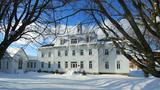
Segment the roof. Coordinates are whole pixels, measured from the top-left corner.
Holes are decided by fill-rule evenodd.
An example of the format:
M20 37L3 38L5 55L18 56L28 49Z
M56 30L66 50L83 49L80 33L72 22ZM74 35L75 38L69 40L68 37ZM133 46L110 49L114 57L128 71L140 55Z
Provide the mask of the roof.
M7 51L8 54L12 57L20 50L22 49L20 48L8 48Z
M160 50L153 50L153 52L160 52Z
M43 47L54 46L54 44L47 44L42 46L40 47Z

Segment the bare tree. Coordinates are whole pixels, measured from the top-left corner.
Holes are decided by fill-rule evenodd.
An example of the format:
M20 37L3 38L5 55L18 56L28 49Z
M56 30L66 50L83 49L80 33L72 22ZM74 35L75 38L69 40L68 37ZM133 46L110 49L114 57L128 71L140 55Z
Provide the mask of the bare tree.
M49 19L53 19L53 14L55 11L55 10L64 6L70 1L67 0L2 0L0 3L0 33L1 33L4 35L0 38L2 38L2 41L0 43L0 59L2 58L7 48L14 42L22 38L27 39L27 37L31 37L29 38L36 40L37 37L47 33L44 33L44 32L49 29L47 28L52 22L52 25L55 21ZM33 25L39 28L42 28L43 26L43 30L41 30L34 28L34 31L32 28L30 25ZM35 37L27 33L31 33L31 32L39 34ZM29 28L30 26L31 28Z
M160 42L160 7L159 0L85 0L80 1L82 0L78 1L74 1L74 11L72 14L65 16L60 19L63 19L67 17L72 16L80 12L84 11L87 15L91 16L91 20L94 20L102 31L105 33L106 37L112 40L116 47L120 48L124 56L133 63L135 64L145 72L145 73L147 77L149 73L150 74L156 77L160 77L160 72L158 69L160 64L160 60L154 53L153 46L152 48L153 43L148 42L155 39L156 44L158 44L154 46L158 46L160 45L159 40ZM118 22L125 18L129 24L128 31ZM105 20L109 20L113 25L116 28L111 28L106 24ZM84 4L81 7L77 6L80 2ZM109 34L112 33L112 36ZM151 40L149 40L151 36Z
M157 38L155 39L160 40L160 23L157 18L159 18L159 14L160 10L159 5L159 1L157 0L154 1L150 0L146 1L136 0L123 0L111 1L91 0L90 3L91 3L88 12L92 17L104 33L108 36L108 31L112 32L114 36L115 37L107 37L109 38L113 41L116 46L120 48L122 53L133 63L135 64L144 71L146 75L151 74L156 77L160 77L160 71L157 69L160 63L160 60L156 58L156 57L150 43L148 41L146 37L147 36L146 32L147 32L154 37L151 38ZM136 38L132 37L131 36L120 24L119 21L123 19L126 19L128 22L130 26L130 31L134 31L133 32ZM104 20L107 19L117 28L115 30L107 26ZM116 33L119 32L124 36L122 37L121 37ZM143 28L138 27L142 24ZM125 43L127 45L122 45ZM156 44L160 44L160 43L156 43Z

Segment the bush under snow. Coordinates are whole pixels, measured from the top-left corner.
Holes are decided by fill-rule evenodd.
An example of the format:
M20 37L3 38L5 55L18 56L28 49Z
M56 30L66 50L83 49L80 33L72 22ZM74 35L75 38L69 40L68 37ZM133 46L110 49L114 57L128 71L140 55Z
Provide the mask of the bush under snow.
M132 70L129 72L129 76L134 77L144 77L144 74L142 70Z

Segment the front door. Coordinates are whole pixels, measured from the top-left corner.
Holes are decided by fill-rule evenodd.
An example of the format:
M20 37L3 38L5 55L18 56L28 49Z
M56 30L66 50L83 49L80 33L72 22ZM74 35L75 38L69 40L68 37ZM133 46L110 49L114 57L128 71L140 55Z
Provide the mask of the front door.
M71 62L71 68L77 68L77 62Z

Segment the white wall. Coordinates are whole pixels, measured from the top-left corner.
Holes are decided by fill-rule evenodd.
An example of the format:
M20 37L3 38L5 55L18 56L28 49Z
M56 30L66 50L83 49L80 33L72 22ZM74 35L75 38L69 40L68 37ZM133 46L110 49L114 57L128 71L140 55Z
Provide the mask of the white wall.
M89 73L128 73L129 71L129 61L122 55L121 54L119 55L116 54L116 49L112 44L96 45L88 45L84 44L86 45L73 46L73 45L69 47L61 47L47 48L43 48L39 49L38 54L38 60L41 62L44 62L44 68L41 68L41 70L44 71L53 71L57 70L63 72L65 72L71 69L71 62L77 62L78 65L80 65L80 61L83 61L84 65L84 68L80 70L82 71L84 70ZM109 69L106 69L105 66L105 62L108 61L109 63ZM109 53L109 55L104 55L104 50L107 49L108 49ZM89 69L89 61L92 61L92 69ZM120 69L117 69L117 61L120 61ZM74 50L76 51L76 55L74 56L72 56L72 50ZM57 68L58 62L60 61L61 63L61 68ZM44 57L42 59L41 55L41 51L42 52L46 53ZM84 50L84 55L80 55L80 50ZM68 63L68 68L65 68L65 64L66 60ZM92 55L89 55L89 49L92 49ZM65 56L65 50L68 50L68 56ZM48 68L48 62L51 62L51 68ZM58 49L61 53L61 56L58 56ZM51 52L51 57L48 57L48 52ZM40 62L40 67L41 67L41 63Z
M107 44L103 46L99 49L99 68L100 66L99 71L101 73L128 73L129 71L129 62L122 54L118 55L116 53L116 48L111 44ZM105 62L108 61L109 63L109 69L106 69L105 66ZM104 55L104 50L107 49L108 49L109 53L109 55ZM117 69L117 61L120 61L120 69Z
M84 68L80 70L83 70L81 71L85 70L86 72L93 73L98 73L98 56L97 47L93 46L95 45L89 46L83 45L85 46L78 46L64 47L48 49L44 49L44 50L42 49L38 51L38 59L42 62L47 63L43 66L45 67L41 70L48 70L46 71L50 70L49 71L56 69L54 68L57 68L57 65L60 60L61 64L61 69L57 69L60 71L67 71L71 69L71 62L77 62L77 65L80 65L80 61L83 61L84 65ZM46 52L46 56L43 58L41 58L41 51L44 52ZM94 68L90 69L89 68L89 61L92 61L93 65L92 67ZM52 64L52 68L48 68L48 64L49 60ZM75 50L76 54L75 56L72 56L72 50ZM80 55L80 50L83 50L84 51L84 55ZM68 63L68 68L65 68L65 64L66 60ZM89 49L92 49L92 55L89 55ZM68 50L68 56L65 56L65 50ZM51 52L52 54L52 56L50 57L48 57L48 52ZM61 53L61 56L58 56L58 49Z
M19 71L18 66L19 60L22 60L23 62L21 71L23 71L23 72L27 70L26 64L28 59L25 53L21 48L12 58L7 52L5 55L2 59L1 62L1 70L2 72L13 73L17 73ZM7 66L7 62L8 64L8 69Z

